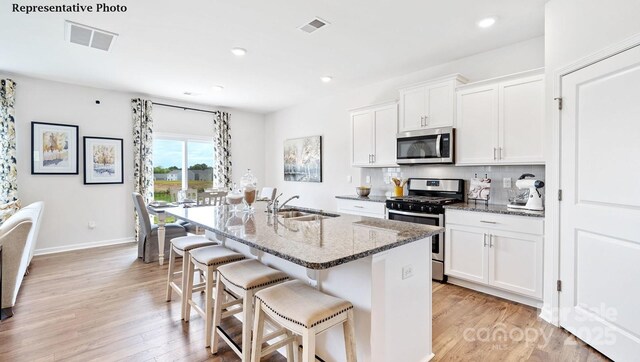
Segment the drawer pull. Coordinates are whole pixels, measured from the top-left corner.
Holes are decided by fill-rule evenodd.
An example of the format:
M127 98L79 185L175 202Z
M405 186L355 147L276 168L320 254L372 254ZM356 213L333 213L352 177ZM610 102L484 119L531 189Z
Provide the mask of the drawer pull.
M486 239L487 235L485 232L483 235L483 246L486 247L487 245L487 241Z
M363 206L355 205L352 207L357 208L363 209L364 207Z
M483 223L492 224L498 224L498 222L492 221L488 221L482 220L479 222Z

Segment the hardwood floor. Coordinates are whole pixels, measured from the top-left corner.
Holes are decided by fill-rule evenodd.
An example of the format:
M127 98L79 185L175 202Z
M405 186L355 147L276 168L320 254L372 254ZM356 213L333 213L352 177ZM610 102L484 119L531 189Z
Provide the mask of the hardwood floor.
M222 342L219 355L212 356L204 346L204 333L202 319L194 315L188 324L180 321L180 305L177 299L168 304L164 299L167 266L160 267L156 263L144 264L136 258L136 247L132 245L121 245L38 257L34 258L29 274L25 279L12 317L0 323L0 361L85 361L89 360L112 361L239 361L238 357ZM565 332L538 319L535 309L450 285L434 283L433 308L434 350L438 361L461 360L601 361L606 359ZM519 327L537 339L517 341L512 338L505 341L486 340L486 334L491 334L500 327L510 330ZM241 324L228 318L223 326L236 340L240 340ZM265 361L285 361L284 357L273 353ZM543 334L551 336L545 345Z

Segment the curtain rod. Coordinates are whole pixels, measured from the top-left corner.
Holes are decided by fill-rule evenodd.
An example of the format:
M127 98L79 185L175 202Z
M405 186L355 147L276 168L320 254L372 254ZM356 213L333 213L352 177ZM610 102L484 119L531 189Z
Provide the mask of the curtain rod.
M217 111L204 110L202 109L188 107L173 105L169 104L159 103L154 102L151 104L155 105L173 108L176 108L186 110L190 110L195 111L208 113L215 114Z

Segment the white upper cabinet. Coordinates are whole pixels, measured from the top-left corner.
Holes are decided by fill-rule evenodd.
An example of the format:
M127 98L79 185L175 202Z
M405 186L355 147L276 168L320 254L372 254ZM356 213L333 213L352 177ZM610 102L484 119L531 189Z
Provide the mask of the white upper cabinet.
M466 83L466 79L457 74L422 83L405 88L400 89L400 113L398 127L398 132L404 132L429 128L448 127L454 126L455 120L455 90L457 86Z
M456 140L456 165L490 164L544 164L543 144L544 120L544 77L540 69L516 75L460 86L457 91Z
M396 166L396 139L398 116L397 103L393 102L354 110L351 113L352 141L352 165L360 167L391 167Z
M457 109L457 118L455 159L457 163L489 164L497 161L498 125L498 88L492 85L464 90L458 92Z

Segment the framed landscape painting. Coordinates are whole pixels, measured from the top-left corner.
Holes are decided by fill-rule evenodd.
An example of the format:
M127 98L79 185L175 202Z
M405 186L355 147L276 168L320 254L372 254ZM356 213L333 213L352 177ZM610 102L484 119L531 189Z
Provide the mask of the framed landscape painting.
M59 174L78 174L78 158L79 154L78 147L78 126L72 125L48 123L36 122L31 122L31 144L32 148L31 169L31 174L46 174L50 175Z
M83 136L84 150L84 184L123 184L123 139L100 137L91 137Z
M322 182L322 136L313 136L302 138L285 140L284 145L284 181L313 182Z

